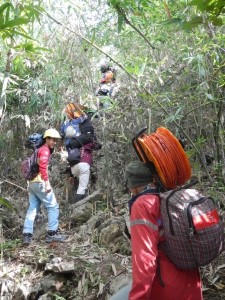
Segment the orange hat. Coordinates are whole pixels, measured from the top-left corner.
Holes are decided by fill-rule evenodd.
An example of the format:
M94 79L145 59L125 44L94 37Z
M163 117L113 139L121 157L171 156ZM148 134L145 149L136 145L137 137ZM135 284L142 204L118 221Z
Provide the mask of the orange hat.
M80 109L79 111L79 107L76 103L76 105L73 103L68 103L65 108L65 111L69 118L70 117L71 119L75 119L81 116L82 112Z

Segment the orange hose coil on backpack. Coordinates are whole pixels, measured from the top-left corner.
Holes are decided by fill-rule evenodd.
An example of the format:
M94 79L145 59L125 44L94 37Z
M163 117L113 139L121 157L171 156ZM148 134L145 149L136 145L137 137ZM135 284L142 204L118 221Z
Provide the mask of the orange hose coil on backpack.
M67 103L66 108L65 106L65 111L68 116L72 119L78 118L82 115L83 111L81 109L80 105L79 105L75 103Z
M149 161L153 162L158 175L161 181L165 188L169 189L173 189L180 185L184 184L191 176L191 168L190 163L186 154L184 150L179 142L173 134L167 129L163 127L159 127L156 131L157 132L149 135L143 134L138 137L138 143L135 142L135 146L143 161L147 162L141 151L140 147L142 148L147 157Z

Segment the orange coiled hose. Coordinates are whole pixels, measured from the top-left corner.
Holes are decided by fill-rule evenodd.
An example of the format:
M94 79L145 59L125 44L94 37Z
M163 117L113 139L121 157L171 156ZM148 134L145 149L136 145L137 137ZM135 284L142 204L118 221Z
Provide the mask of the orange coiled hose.
M79 104L75 103L67 103L66 108L65 106L65 111L68 116L72 119L79 118L83 113L82 109L81 111L81 106Z
M148 161L151 161L154 165L158 175L162 183L166 189L173 189L180 185L184 184L191 176L191 168L190 163L186 154L179 142L173 134L167 129L163 127L159 127L156 132L149 135L143 134L138 138L138 142L139 143L135 142L135 146L143 161L147 162L145 157L142 152L143 151L147 157Z

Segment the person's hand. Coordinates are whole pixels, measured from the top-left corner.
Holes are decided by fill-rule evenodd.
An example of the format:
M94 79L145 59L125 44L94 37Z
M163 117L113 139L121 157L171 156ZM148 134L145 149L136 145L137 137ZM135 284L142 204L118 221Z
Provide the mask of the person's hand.
M68 183L72 185L73 183L74 185L75 179L73 176L70 176L68 180L70 182Z
M45 192L47 193L51 192L52 189L50 184L48 180L46 183L45 181Z
M63 150L59 152L61 160L64 161L68 158L68 152L62 149Z

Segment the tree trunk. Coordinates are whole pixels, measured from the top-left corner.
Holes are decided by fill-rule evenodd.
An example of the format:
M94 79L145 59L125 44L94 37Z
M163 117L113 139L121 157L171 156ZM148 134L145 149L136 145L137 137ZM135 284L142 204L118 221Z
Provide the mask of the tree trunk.
M6 93L9 80L9 74L11 69L12 57L13 59L12 51L10 48L7 54L6 69L5 67L4 77L3 81L1 94L0 101L0 124L2 123L4 115L4 111L6 106Z

